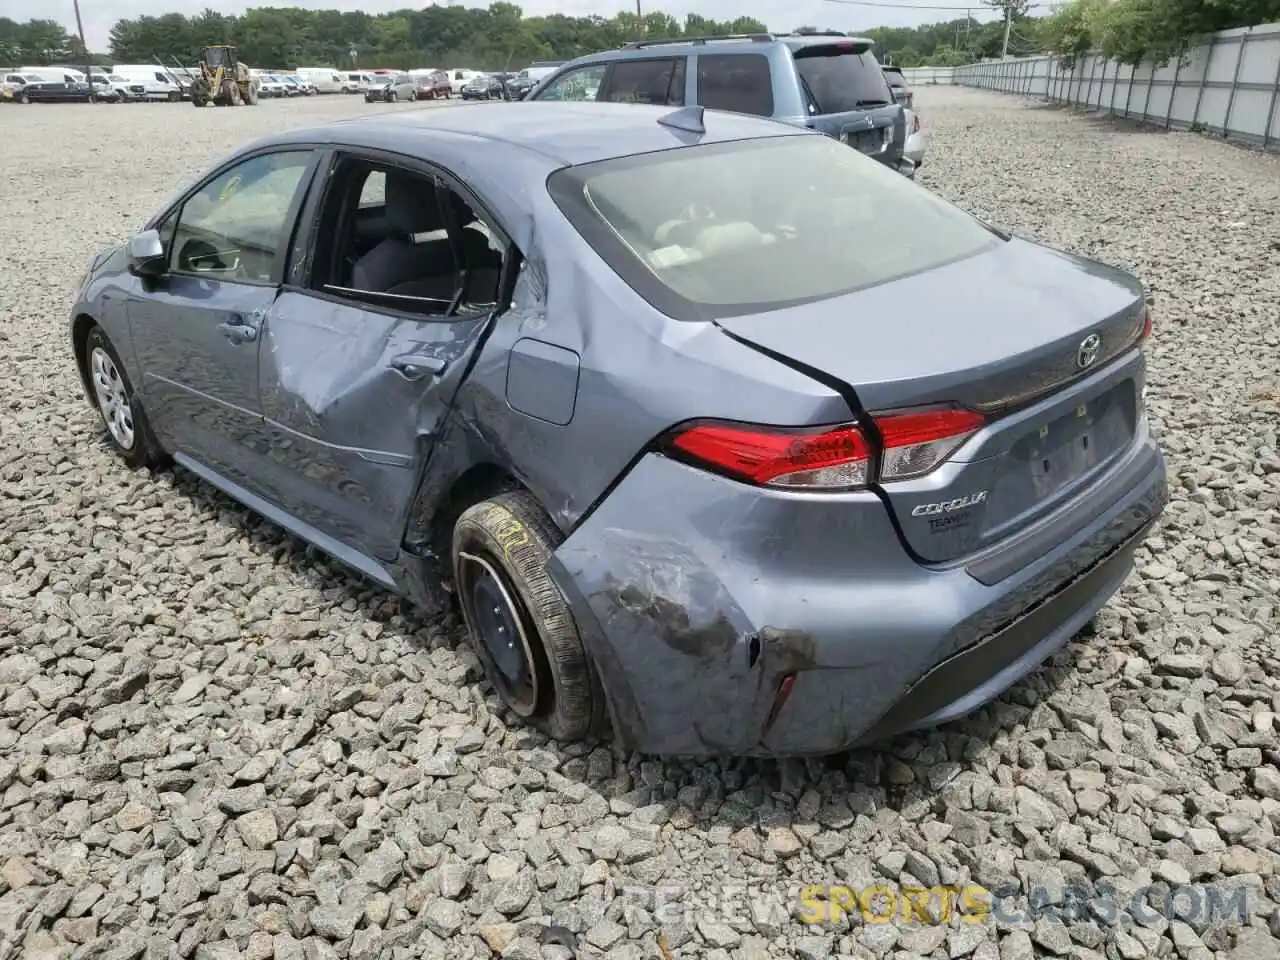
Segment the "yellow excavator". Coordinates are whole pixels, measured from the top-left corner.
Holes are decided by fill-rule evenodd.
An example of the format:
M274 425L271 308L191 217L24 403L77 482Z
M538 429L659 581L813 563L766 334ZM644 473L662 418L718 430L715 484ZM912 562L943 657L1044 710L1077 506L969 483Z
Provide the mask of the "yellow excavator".
M259 102L258 81L251 77L248 66L238 60L236 47L231 46L210 46L203 49L199 76L192 82L191 101L195 107L203 107L210 104L217 106L255 105Z

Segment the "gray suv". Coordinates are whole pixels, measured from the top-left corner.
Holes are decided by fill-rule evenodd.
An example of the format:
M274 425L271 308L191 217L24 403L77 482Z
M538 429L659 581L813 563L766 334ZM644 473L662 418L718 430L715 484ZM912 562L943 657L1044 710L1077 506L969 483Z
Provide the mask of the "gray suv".
M531 90L525 100L595 100L677 106L694 105L761 116L812 128L835 138L897 170L910 174L915 166L902 160L907 122L872 51L872 40L836 33L813 34L748 34L735 36L638 41L570 61Z

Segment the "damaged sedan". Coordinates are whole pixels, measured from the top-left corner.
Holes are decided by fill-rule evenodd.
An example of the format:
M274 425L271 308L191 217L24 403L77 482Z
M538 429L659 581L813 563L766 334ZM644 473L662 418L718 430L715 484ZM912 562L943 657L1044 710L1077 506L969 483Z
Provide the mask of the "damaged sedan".
M1144 410L1145 346L1152 324L1141 283L1117 269L1006 234L824 135L746 115L628 104L549 102L368 117L274 135L230 155L169 201L128 244L94 258L73 308L69 333L82 384L120 457L133 468L174 462L375 582L436 612L457 605L491 687L513 715L560 740L612 734L626 747L653 754L820 755L968 714L1019 681L1082 629L1119 588L1167 499L1165 464Z

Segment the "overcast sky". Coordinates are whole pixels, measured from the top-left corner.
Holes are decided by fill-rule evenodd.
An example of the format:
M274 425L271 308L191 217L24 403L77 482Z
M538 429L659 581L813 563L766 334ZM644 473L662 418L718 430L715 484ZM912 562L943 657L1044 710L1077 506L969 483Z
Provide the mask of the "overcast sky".
M773 30L786 31L805 24L853 32L879 26L910 26L962 17L963 11L911 9L922 5L959 6L966 0L876 0L885 6L861 6L819 0L708 0L642 0L642 10L655 6L679 18L691 12L722 21L746 14L763 21ZM89 49L106 53L110 28L117 20L142 15L158 15L176 11L192 16L209 7L225 13L240 13L250 6L295 6L319 9L362 10L374 14L418 5L409 0L269 0L262 2L232 0L80 0ZM515 0L527 15L551 14L611 16L621 10L634 10L634 0ZM0 16L22 21L35 18L60 20L72 34L76 29L72 0L0 0ZM992 11L975 1L975 17L982 20L995 19ZM488 0L470 0L469 6L487 6Z

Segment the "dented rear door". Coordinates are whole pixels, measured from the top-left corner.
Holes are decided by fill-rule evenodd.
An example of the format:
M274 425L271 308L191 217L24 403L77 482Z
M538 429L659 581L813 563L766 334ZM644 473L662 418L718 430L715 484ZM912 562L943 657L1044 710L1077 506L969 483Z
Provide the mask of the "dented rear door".
M268 313L259 355L260 396L265 423L268 495L303 521L372 557L395 560L418 476L490 316L414 318L286 289Z

